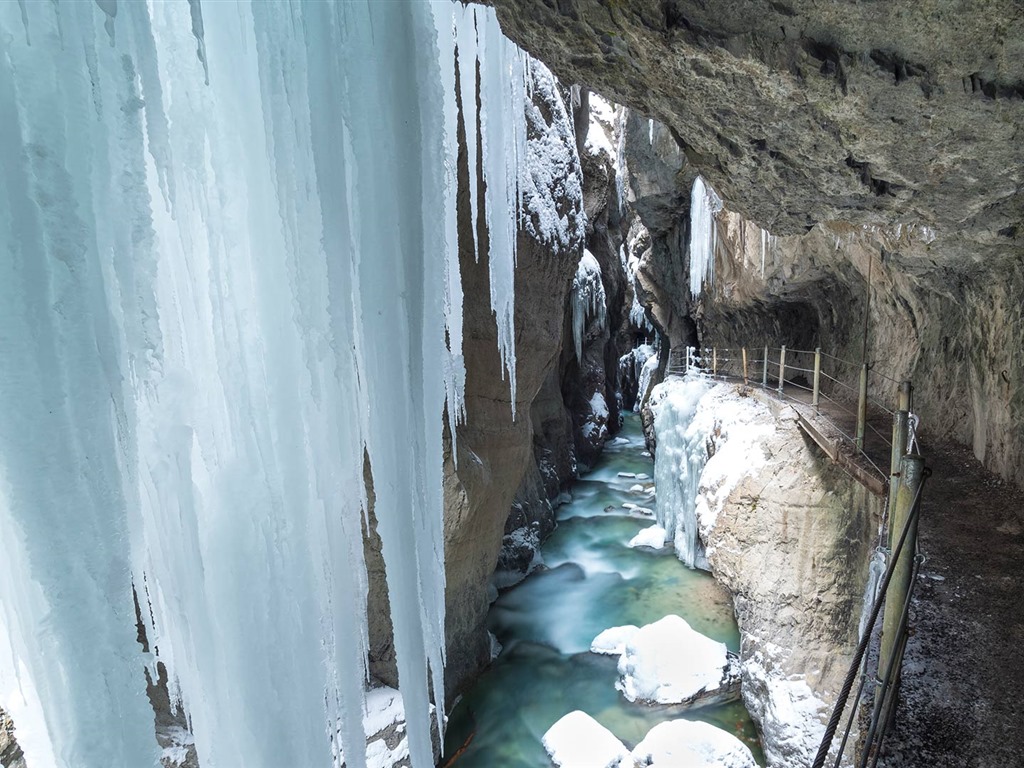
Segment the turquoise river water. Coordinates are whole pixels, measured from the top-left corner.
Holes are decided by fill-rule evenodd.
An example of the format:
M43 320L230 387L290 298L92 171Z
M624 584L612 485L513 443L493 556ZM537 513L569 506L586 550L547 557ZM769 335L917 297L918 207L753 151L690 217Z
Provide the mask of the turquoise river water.
M516 586L503 592L490 609L489 627L504 648L499 656L454 708L448 724L444 764L453 768L552 768L541 742L544 732L562 716L575 709L585 710L632 749L656 723L681 717L707 721L736 735L749 746L760 765L764 762L754 726L741 702L683 712L679 707L630 703L615 689L617 658L589 653L591 639L608 627L630 624L641 626L673 613L681 616L696 630L738 650L739 637L728 592L705 573L688 569L672 554L627 547L631 537L654 521L633 516L621 505L625 502L654 506L629 490L634 484L652 485L653 461L646 455L638 417L629 414L618 439L609 443L598 466L573 486L573 501L558 509L558 527L542 547L545 565ZM647 474L647 479L622 478L619 473Z

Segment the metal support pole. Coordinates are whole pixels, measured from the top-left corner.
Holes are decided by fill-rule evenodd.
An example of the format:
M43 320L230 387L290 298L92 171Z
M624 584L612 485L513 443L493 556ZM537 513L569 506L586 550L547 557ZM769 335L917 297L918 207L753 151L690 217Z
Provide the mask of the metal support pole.
M784 383L785 364L786 354L786 348L783 344L780 351L779 374L778 390L777 390L780 395L783 393Z
M767 389L768 371L768 365L769 347L766 345L764 348L763 367L762 386Z
M892 445L890 467L890 485L886 513L886 520L892 520L896 501L896 490L900 475L901 460L907 451L907 446L909 415L909 406L911 390L911 382L905 381L900 384L898 409L893 418ZM889 529L888 546L892 547L892 525Z
M900 638L899 625L910 593L914 559L917 551L917 518L910 522L906 540L893 569L893 574L885 596L885 604L879 661L879 679L890 678L898 682L899 671L894 668L890 674L890 667L899 661L895 654ZM896 488L896 502L890 522L890 531L899 536L908 524L915 501L919 504L919 490L924 478L924 460L920 455L912 454L901 457L900 475ZM876 690L876 702L880 702L884 693L880 684Z
M713 375L717 377L717 348L713 348Z
M866 426L867 394L868 370L866 363L861 366L859 389L856 434L856 448L859 452L863 452Z
M819 346L815 350L814 367L813 386L812 405L816 407L819 405L820 385L821 363L821 351Z
M743 374L744 384L747 385L748 383L748 364L747 351L744 346L742 349L742 358Z

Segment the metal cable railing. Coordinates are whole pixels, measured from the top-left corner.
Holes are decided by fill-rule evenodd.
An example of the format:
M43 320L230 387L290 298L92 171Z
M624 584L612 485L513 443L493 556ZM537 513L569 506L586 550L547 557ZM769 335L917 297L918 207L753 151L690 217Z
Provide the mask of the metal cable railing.
M816 420L825 421L840 439L853 444L856 454L885 482L890 473L872 453L891 452L892 440L876 422L896 419L899 381L867 364L860 364L822 351L765 346L751 349L747 348L690 347L671 351L667 374L684 373L694 368L715 378L734 377L772 391L799 408L813 407ZM855 385L849 381L859 370L859 382ZM810 403L806 401L806 393L810 393Z
M876 687L869 728L860 749L858 768L875 767L881 755L881 747L891 725L909 630L909 613L921 559L917 552L916 531L924 482L930 474L919 456L907 456L902 461L901 475L907 479L897 497L898 506L903 512L900 536L889 557L885 573L872 605L872 610L811 768L823 768L847 703L855 679L860 675L860 682L833 766L839 768L846 745L852 732L866 685L873 676ZM873 636L873 630L884 605L885 616L879 664L885 664L885 675L880 679L866 668L865 654ZM903 554L905 547L908 552L909 561Z

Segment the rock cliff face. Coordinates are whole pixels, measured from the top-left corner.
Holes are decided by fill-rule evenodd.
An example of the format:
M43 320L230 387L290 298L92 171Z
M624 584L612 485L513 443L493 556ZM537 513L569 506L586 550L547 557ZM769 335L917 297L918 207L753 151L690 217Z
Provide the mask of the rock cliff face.
M868 265L872 262L868 350L890 376L918 381L916 406L930 434L966 442L986 465L1004 477L1024 483L1024 355L1020 355L1024 262L1019 238L1024 230L1024 143L1019 139L1024 116L1024 19L1010 0L966 8L948 0L823 5L804 0L741 0L723 3L587 0L493 0L506 33L545 62L566 82L579 82L658 121L631 120L626 142L630 195L653 240L640 275L658 321L676 345L695 338L690 319L701 322L702 343L779 338L798 326L804 342L833 346L837 354L860 360ZM759 234L753 224L723 223L733 237L718 257L721 280L699 308L687 290L688 189L698 172L710 181L730 209L779 237L760 280Z
M744 702L761 730L762 744L771 767L796 768L810 766L856 647L870 560L881 515L881 501L828 460L798 428L792 410L756 393L738 397L735 385L719 384L701 398L692 422L705 435L709 457L699 479L696 521L712 573L732 594L741 637L742 687ZM675 385L671 380L655 394L659 399ZM659 402L658 409L677 407L669 397ZM664 457L659 443L658 462Z
M514 404L498 352L497 330L489 298L488 238L482 211L471 211L468 189L468 158L465 141L460 139L458 211L461 273L464 296L464 353L466 364L466 418L445 450L445 502L447 686L450 697L490 659L490 644L484 625L490 580L497 562L508 512L524 477L536 484L535 445L550 446L557 454L550 464L558 469L567 464L564 450L556 450L563 435L560 392L557 401L550 385L562 352L565 310L573 274L582 254L585 230L579 167L571 121L550 72L539 63L531 68L532 102L527 104L529 191L525 202L527 215L518 232L518 264L515 275L515 339L517 362L517 386ZM397 685L383 564L376 535L370 530L365 548L370 579L369 605L371 673L387 685ZM472 229L476 226L480 255L474 256ZM467 129L459 117L460 136Z
M26 768L22 752L15 739L14 726L10 718L4 710L0 708L0 764L8 768Z

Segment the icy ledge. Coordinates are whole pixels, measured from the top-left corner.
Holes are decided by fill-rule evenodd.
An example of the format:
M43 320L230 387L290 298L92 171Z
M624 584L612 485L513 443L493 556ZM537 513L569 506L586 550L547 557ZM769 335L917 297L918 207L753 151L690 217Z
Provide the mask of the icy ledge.
M735 657L728 653L726 646L693 630L685 620L675 615L669 615L658 621L640 628L630 625L605 630L592 641L591 652L619 656L618 669L620 677L615 687L630 701L657 704L679 704L697 707L739 699L739 672Z
M560 768L637 768L649 766L659 768L755 768L756 764L748 748L731 734L704 722L673 720L655 726L632 752L607 729L587 714L577 710L564 716L544 734L543 743L554 764Z

